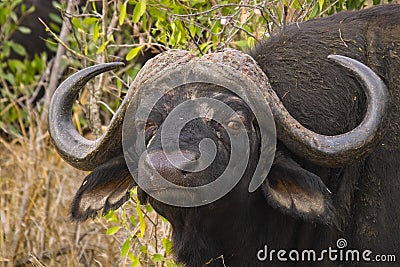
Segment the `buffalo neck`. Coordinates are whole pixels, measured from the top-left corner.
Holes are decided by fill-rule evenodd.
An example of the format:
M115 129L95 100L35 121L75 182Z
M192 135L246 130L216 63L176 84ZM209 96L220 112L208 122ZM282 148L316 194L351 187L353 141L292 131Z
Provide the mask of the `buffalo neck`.
M223 266L222 262L227 266L259 266L265 264L257 259L257 252L267 246L272 249L289 248L298 242L299 238L295 233L299 228L308 234L316 229L312 225L284 214L279 210L268 205L260 189L240 200L241 204L230 200L229 206L224 204L216 203L211 207L194 208L187 212L186 220L179 222L172 222L173 230L173 245L177 261L183 263L187 266L196 266L195 263L202 262L208 266ZM307 241L303 240L301 246L308 247ZM196 251L195 255L190 253Z

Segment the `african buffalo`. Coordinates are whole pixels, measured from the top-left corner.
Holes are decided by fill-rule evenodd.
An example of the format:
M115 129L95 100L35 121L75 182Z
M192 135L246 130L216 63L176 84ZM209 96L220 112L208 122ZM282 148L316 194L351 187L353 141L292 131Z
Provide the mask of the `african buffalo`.
M75 168L93 171L85 178L72 203L71 218L81 221L96 215L97 210L107 211L119 207L128 197L127 191L138 184L138 195L141 202L149 202L157 211L171 222L173 229L173 250L177 261L189 266L254 266L303 263L326 265L365 264L377 254L399 255L400 241L400 210L397 203L400 199L400 111L400 5L386 5L355 12L343 12L329 17L291 25L278 34L259 44L249 55L230 49L198 58L185 51L167 51L147 63L141 70L121 106L114 116L106 133L97 141L89 141L80 136L71 123L71 106L87 81L100 73L118 67L118 63L103 64L80 71L65 81L58 89L53 97L49 118L49 130L55 146L62 157ZM197 187L216 181L226 168L235 144L231 139L245 133L250 147L241 154L250 156L240 180L229 193L213 202L195 207L179 207L161 202L141 186L153 183L156 171L166 180L180 186ZM261 135L260 117L242 95L252 96L257 89L267 101L275 122L277 138L273 162L266 178L254 192L249 192L249 185L257 165L269 159L260 156L266 147ZM170 140L168 131L163 137L163 129L170 126L165 122L179 104L206 98L220 101L235 112L218 121L207 117L210 112L218 115L219 111L212 106L193 103L193 109L200 116L189 121L180 129L178 144L184 158L175 150L168 155L181 160L177 166L168 159L162 139ZM210 165L199 171L187 171L187 167L205 155L203 138L213 141L217 156ZM138 159L126 157L129 150L141 145L138 135L131 135L138 140L125 139L132 132L144 130L145 157L139 159L136 165L139 175L130 166ZM146 101L157 91L170 84L177 85L164 93L149 106ZM292 249L312 255L309 249L314 249L318 255L313 260L297 258L295 253L288 254ZM186 70L196 77L208 77L215 82L201 81L184 83L179 81L194 78L180 74ZM347 248L359 250L360 262L345 257ZM173 195L175 191L155 186L153 191ZM245 83L246 87L234 92L227 88ZM136 117L130 115L141 108ZM139 117L146 112L145 121ZM256 104L264 103L259 97Z

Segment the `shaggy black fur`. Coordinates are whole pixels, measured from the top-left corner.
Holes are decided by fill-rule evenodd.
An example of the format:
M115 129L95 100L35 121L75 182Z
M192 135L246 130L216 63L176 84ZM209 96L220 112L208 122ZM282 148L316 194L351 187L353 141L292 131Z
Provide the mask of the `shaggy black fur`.
M400 5L386 5L355 12L343 12L327 18L313 20L296 25L290 25L282 32L261 43L250 53L267 75L273 87L290 113L305 126L317 132L330 135L346 132L355 127L364 115L365 97L361 86L351 73L327 59L328 54L338 54L348 56L364 63L374 70L386 83L390 91L391 101L388 131L382 142L368 158L353 165L334 169L314 165L298 156L293 156L279 141L274 164L267 178L268 185L250 194L246 189L258 158L259 134L252 114L247 107L231 101L232 108L241 112L250 138L252 159L242 180L229 194L214 203L198 208L180 208L172 207L148 198L156 210L170 221L173 227L173 248L177 261L189 266L253 266L300 265L311 266L310 262L297 263L293 262L282 263L257 260L256 253L267 245L269 249L315 249L319 252L329 247L336 248L336 240L341 237L347 240L349 248L366 249L373 251L372 257L377 254L395 254L400 258L400 210L398 206L400 187L400 149L399 145L400 127ZM224 132L216 133L220 128L211 122L201 122L203 132L220 142L218 161L223 164L229 151L229 144L224 144ZM162 126L162 117L169 113L171 99L165 98L165 106L160 105L149 127L155 138L149 149L158 152L157 136ZM208 88L204 96L213 96L226 102L236 97L220 88ZM291 201L292 205L285 208L274 195L279 190ZM314 264L320 266L347 266L357 262L335 262L325 261ZM189 174L198 179L212 179L216 175L209 170L199 174ZM311 200L317 209L309 211L302 205L296 206L296 201ZM191 97L182 93L174 95L174 106ZM107 166L101 166L90 175L99 175L104 181L104 173L108 173ZM178 172L174 172L174 179L181 179ZM127 172L118 171L123 177ZM361 267L367 262L359 262Z
M309 231L296 231L297 239L305 241L312 247L321 247L321 244L334 244L334 240L340 236L345 237L352 247L366 248L383 253L400 253L400 233L397 225L400 221L400 210L396 208L400 187L400 149L399 145L400 129L400 5L386 5L355 12L344 12L322 19L311 20L297 25L290 25L281 33L260 44L251 54L257 61L270 80L272 87L277 93L291 114L304 125L317 132L332 135L345 132L355 127L362 117L365 106L365 98L359 85L352 75L326 59L328 54L337 54L351 57L367 65L381 77L389 88L391 99L389 130L378 148L365 160L351 166L337 169L328 169L313 165L301 159L296 159L302 166L321 177L332 192L340 230L318 226L302 226L314 232L311 236Z

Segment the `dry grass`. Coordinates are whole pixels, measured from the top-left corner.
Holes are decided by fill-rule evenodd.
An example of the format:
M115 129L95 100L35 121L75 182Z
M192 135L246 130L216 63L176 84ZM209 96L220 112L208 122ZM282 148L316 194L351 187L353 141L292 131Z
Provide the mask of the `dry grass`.
M138 266L163 266L166 262L156 262L150 257L156 253L166 256L166 252L161 243L162 238L170 235L170 226L153 212L145 212L146 220L146 232L142 239L135 235L143 229L138 225L129 224L126 228L126 223L118 233L113 235L106 235L106 230L114 225L122 225L121 221L115 221L115 218L121 218L120 214L132 214L136 219L135 205L125 205L125 210L114 215L114 222L108 222L103 218L88 221L79 225L68 220L68 209L74 194L87 173L74 169L61 160L52 147L44 141L40 144L33 138L27 138L9 143L0 138L0 223L0 266L127 266L132 264L132 260L127 257L121 257L120 249L128 235L134 236L130 251L141 260ZM144 253L143 246L149 252ZM49 140L47 135L43 140ZM140 209L145 211L144 206Z
M78 225L68 220L68 207L74 193L79 186L85 174L68 166L53 152L45 147L30 147L28 142L9 144L2 141L0 148L0 171L1 187L0 204L2 208L0 212L1 225L0 230L0 261L2 266L22 266L26 265L43 266L56 266L61 264L65 266L91 265L97 261L100 266L114 266L119 254L118 240L109 236L105 237L105 227L100 220Z

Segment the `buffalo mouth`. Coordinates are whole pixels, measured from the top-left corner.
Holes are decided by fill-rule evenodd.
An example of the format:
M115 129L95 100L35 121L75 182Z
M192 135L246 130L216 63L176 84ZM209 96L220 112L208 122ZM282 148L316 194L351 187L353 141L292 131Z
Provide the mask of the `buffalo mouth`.
M141 171L141 175L139 177L141 184L145 184L147 181L151 182L154 176L158 174L162 176L163 178L176 185L187 187L201 186L207 183L207 181L203 181L200 179L195 179L197 175L203 175L199 172L194 173L192 172L184 171L185 165L190 165L190 163L195 163L195 160L199 158L198 153L195 153L187 151L183 151L183 155L188 161L183 163L179 166L173 165L167 158L165 153L161 150L147 153L146 158L139 163L139 167ZM166 190L169 188L160 188L155 185L153 185L148 189L152 191L162 190ZM177 158L180 156L178 153L174 153L169 156L173 158Z

